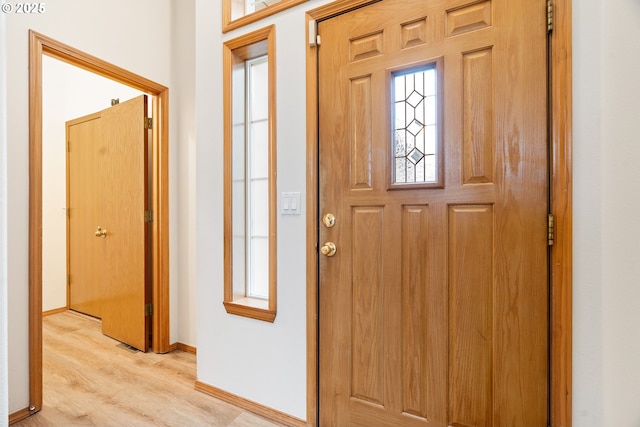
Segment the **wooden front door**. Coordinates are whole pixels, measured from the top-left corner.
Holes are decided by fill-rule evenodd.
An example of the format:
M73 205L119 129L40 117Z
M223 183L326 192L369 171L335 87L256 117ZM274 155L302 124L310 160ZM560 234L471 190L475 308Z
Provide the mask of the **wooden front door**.
M547 425L548 387L547 143L546 28L544 0L386 0L319 22L319 209L320 217L319 398L320 426L372 426L541 427Z
M149 323L144 306L150 298L148 290L149 274L149 244L148 223L145 217L149 202L148 183L148 131L144 123L147 113L147 96L143 95L90 116L67 123L69 139L69 194L70 208L69 229L72 236L69 241L70 308L102 318L102 333L143 351L147 351L149 342ZM78 304L79 295L89 295L93 304ZM91 127L93 133L76 131L78 121L82 123L82 130Z

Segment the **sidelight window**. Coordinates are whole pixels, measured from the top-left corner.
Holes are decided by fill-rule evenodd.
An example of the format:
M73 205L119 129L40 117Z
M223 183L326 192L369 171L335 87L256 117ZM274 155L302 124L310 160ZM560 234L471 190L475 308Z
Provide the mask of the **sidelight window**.
M227 312L273 322L276 312L276 240L275 126L274 84L275 80L273 26L225 43L224 57L225 115L225 281L224 304Z

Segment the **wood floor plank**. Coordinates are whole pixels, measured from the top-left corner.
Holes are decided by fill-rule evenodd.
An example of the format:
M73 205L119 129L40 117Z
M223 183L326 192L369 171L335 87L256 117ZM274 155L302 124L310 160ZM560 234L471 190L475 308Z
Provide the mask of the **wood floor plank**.
M257 427L278 427L282 426L195 390L196 356L179 350L166 354L142 353L125 347L117 341L103 335L99 320L67 311L43 317L43 409L33 416L13 425L19 427L56 426L174 426Z

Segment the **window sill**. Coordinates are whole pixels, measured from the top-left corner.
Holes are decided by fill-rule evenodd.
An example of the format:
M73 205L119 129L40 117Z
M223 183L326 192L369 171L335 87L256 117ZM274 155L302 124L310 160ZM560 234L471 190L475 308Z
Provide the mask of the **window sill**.
M267 308L269 301L250 298L242 298L232 302L228 301L223 302L227 313L242 316L273 323L276 316L276 310L271 310Z

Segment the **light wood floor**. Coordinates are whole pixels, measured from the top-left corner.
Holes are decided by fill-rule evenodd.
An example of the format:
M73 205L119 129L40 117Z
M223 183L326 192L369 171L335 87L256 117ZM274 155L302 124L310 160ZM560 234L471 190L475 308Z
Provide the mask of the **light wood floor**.
M259 427L279 427L280 425L194 390L196 363L194 355L180 351L163 355L133 351L114 340L102 335L99 321L68 311L43 318L43 409L35 415L14 425L20 427L33 426L198 426Z

